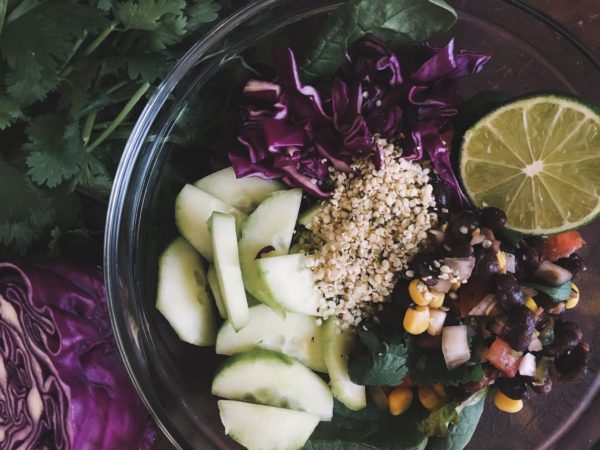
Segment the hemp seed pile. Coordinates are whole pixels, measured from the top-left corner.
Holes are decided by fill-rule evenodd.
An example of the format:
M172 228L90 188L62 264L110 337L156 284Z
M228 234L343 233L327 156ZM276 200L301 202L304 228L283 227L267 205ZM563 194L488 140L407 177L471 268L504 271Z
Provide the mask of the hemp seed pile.
M333 316L339 317L342 328L359 324L363 318L373 314L380 303L387 301L396 283L396 273L405 269L412 256L419 252L419 243L426 239L428 230L436 223L435 203L429 169L400 157L403 150L379 138L373 145L381 145L384 150L384 163L381 169L377 170L370 157L358 158L352 166L357 173L332 172L336 187L330 200L306 227L310 232L300 238L300 243L307 253L306 264L313 272L317 285L325 298L318 312L323 319Z

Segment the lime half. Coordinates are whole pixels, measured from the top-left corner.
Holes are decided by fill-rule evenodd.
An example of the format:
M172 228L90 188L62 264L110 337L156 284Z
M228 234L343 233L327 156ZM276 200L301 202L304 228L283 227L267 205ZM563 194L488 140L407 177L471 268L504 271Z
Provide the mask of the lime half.
M512 230L528 234L552 234L578 227L588 222L600 213L600 116L590 108L572 99L554 96L537 96L516 101L506 105L485 116L465 133L460 159L460 169L464 187L476 206L495 206L504 210L508 217L507 226Z

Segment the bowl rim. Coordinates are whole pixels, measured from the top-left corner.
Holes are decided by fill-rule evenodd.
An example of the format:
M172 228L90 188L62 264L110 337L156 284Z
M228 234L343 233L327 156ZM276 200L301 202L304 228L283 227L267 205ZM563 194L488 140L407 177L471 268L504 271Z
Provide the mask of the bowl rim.
M182 448L179 443L183 437L167 413L162 410L158 398L147 390L141 375L143 371L129 355L129 343L126 339L126 323L119 300L122 287L119 281L119 248L118 244L124 212L122 207L131 182L131 176L149 130L175 88L196 63L212 46L225 37L239 25L256 16L282 0L254 0L220 21L192 46L172 68L150 97L137 120L124 148L115 176L109 200L105 229L103 265L109 315L113 331L119 352L129 377L152 418L160 430L176 448ZM521 0L497 0L501 2L519 9L553 30L579 51L587 60L600 70L600 61L591 50L569 31L542 12L526 4ZM561 433L557 433L556 441L562 438L564 434L579 418L592 402L593 398L581 403L569 420L563 424ZM552 441L543 446L547 448L556 443ZM331 2L332 7L344 2Z

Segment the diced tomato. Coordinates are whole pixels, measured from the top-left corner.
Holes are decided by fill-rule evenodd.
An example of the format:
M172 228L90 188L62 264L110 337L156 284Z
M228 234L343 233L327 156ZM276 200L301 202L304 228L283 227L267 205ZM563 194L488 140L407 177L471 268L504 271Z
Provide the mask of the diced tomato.
M462 285L458 291L459 297L460 312L462 317L467 317L474 307L478 305L490 292L490 284L476 278L472 277L467 284Z
M578 231L574 230L551 236L545 240L544 247L544 252L545 258L552 262L558 259L569 256L584 245L583 239Z
M522 355L511 348L507 342L497 336L491 347L483 352L483 357L489 361L494 366L505 374L510 378L513 378L517 373Z

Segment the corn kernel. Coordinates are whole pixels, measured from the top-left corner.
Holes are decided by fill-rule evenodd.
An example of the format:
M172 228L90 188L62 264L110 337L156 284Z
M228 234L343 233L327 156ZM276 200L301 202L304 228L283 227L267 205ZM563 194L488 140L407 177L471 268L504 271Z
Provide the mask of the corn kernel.
M535 313L538 307L538 306L534 299L530 297L529 297L526 299L525 306L533 312Z
M430 302L429 303L429 307L434 308L439 308L443 306L444 300L445 298L445 294L432 289L430 291L432 298Z
M507 262L506 253L502 251L498 251L497 255L496 256L498 262L500 273L506 273Z
M417 306L407 310L404 317L403 324L404 328L408 333L416 335L425 332L429 326L430 318L430 314L428 306Z
M437 396L443 399L446 399L447 397L444 387L440 384L435 384L431 385L432 388L433 389Z
M573 283L571 285L571 293L569 298L565 304L566 309L571 309L575 307L578 304L580 296L579 288Z
M452 291L457 291L461 286L461 282L459 281L455 281L457 282L452 283L451 288Z
M389 410L392 415L397 416L405 412L410 406L412 402L413 398L413 393L412 389L405 387L395 387L388 395L388 404Z
M446 399L437 395L437 394L432 386L420 386L418 389L418 397L422 405L427 409L431 411L435 410L442 406L446 403Z
M409 285L409 295L414 303L420 306L424 306L428 305L431 299L431 295L427 296L426 294L430 292L429 291L426 285L419 279L416 279L411 281Z
M504 394L499 390L495 394L494 404L495 402L496 407L502 411L509 413L515 413L520 411L523 407L523 400L515 400L510 398Z

